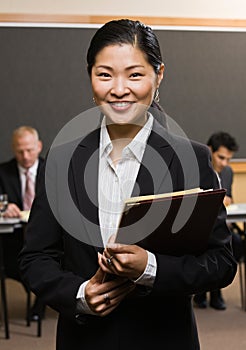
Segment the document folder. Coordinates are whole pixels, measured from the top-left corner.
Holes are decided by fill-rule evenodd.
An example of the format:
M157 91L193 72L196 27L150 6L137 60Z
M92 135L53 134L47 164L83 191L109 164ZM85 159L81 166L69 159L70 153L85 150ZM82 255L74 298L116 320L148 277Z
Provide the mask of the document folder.
M204 190L197 188L186 191L182 191L155 195L128 198L130 199L125 202L125 208L122 214L118 231L116 237L116 242L126 244L136 244L154 253L158 253L177 256L188 254L199 255L207 249L210 234L217 217L225 195L226 189Z

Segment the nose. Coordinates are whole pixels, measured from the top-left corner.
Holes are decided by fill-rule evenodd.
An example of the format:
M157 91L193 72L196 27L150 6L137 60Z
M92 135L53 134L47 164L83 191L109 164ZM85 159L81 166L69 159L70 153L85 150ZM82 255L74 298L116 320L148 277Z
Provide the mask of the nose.
M114 79L113 84L111 91L111 94L120 98L126 95L127 94L129 94L130 90L127 83L127 80L121 77L118 77Z
M226 159L226 158L222 160L221 163L223 167L226 167L227 166L229 162L228 159Z
M29 152L27 151L23 151L22 155L23 159L28 159L29 157Z

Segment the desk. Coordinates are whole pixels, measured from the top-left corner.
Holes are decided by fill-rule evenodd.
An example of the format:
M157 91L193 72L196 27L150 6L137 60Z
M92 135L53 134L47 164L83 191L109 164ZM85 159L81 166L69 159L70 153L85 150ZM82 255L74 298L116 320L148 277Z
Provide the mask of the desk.
M2 238L4 234L13 233L15 228L21 225L20 220L21 219L1 219L0 222L0 271L1 293L1 301L3 313L3 321L5 329L5 338L8 339L9 337L9 332L8 315L7 300L6 295L5 276L5 272L3 256L3 249Z
M240 222L243 224L244 240L243 239L244 247L244 258L243 262L244 272L243 274L241 267L242 269L241 263L239 263L240 283L241 295L242 307L245 312L246 310L246 203L236 203L238 204L233 204L227 207L227 223L231 223Z

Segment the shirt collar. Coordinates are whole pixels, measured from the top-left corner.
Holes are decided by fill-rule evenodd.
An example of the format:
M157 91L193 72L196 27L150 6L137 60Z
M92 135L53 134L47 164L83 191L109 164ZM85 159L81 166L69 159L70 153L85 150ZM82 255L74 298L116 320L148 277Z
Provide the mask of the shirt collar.
M36 176L37 172L37 170L39 161L38 158L30 168L28 168L28 172L29 171L31 175ZM27 170L27 169L23 167L19 164L17 164L19 170L21 174L25 174Z
M111 139L110 139L106 125L106 119L104 115L101 125L100 136L100 158L104 154L108 155L111 151L112 150L112 146Z
M129 150L138 161L141 162L148 138L152 129L153 125L153 121L154 119L151 113L148 112L148 118L146 122L131 142L124 148L123 152ZM106 125L106 119L104 115L101 125L100 138L100 157L104 156L103 155L103 154L107 155L111 152L112 148L112 144L108 132Z
M142 160L143 154L145 150L147 141L153 126L153 117L149 112L147 121L141 129L130 143L129 143L127 147L133 154L140 163Z

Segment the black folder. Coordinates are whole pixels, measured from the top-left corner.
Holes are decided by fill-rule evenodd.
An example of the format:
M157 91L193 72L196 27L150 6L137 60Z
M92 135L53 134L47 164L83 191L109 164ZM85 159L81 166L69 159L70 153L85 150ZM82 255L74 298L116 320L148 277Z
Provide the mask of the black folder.
M198 255L202 253L207 249L209 238L225 196L226 190L222 189L208 190L192 189L187 191L181 191L168 194L134 197L125 202L125 208L122 214L118 231L116 237L116 242L126 244L136 244L154 253L158 253L170 255L179 256L186 254Z

